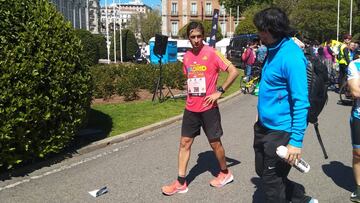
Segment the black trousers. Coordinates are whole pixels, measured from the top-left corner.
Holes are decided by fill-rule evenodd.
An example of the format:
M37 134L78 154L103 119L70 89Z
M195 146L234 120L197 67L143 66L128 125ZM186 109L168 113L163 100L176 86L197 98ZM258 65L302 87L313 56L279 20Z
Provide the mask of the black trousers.
M268 129L257 122L254 126L254 143L253 147L255 152L255 163L256 173L261 177L265 194L266 202L269 203L286 203L290 201L293 203L306 203L310 201L311 197L305 195L305 188L299 184L290 181L287 177L292 167L276 155L276 148L281 145L287 146L289 139L289 132Z
M345 81L346 83L347 69L348 66L344 64L339 64L339 75L338 79L339 87L340 89L342 85Z

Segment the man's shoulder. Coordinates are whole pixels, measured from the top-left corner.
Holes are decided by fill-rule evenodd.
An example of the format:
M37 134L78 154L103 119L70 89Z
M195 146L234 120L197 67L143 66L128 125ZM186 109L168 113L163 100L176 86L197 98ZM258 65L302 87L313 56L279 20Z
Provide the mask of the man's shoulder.
M355 60L354 60L350 62L349 67L352 66L357 67L355 68L360 69L360 58Z

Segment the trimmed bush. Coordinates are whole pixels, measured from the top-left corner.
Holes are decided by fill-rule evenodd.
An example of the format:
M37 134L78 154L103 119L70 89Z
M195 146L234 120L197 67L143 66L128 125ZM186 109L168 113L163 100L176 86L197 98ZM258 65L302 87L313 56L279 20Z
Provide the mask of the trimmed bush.
M127 29L122 29L122 47L123 61L132 61L134 60L134 56L137 52L139 49L134 33L131 30ZM120 32L116 30L116 56L118 61L120 61ZM114 41L113 34L111 34L111 41L110 56L113 61L114 59Z
M104 35L100 34L93 34L93 41L94 39L93 44L94 42L97 46L98 50L98 58L101 59L106 59L107 57L107 56L106 39Z
M87 67L81 64L82 58L81 54L82 47L80 41L76 36L70 22L64 22L64 18L48 0L18 0L14 1L0 0L0 138L0 168L10 168L17 164L44 157L50 153L57 153L69 143L77 132L90 107L91 97L91 77Z
M94 79L95 85L95 92L94 94L96 98L100 98L109 99L112 95L117 94L124 97L125 100L136 100L138 97L137 93L141 89L145 89L152 93L153 93L159 74L159 70L158 66L150 64L125 64L109 65L103 64L105 65L98 65L91 68L91 73ZM173 63L163 65L163 74L162 81L163 85L172 88L183 89L186 79L182 72L182 63Z
M83 52L84 56L83 59L82 64L90 66L97 64L100 57L99 54L99 45L95 38L91 33L92 32L82 29L79 29L75 30L75 32L78 38L80 38L82 46L83 46Z

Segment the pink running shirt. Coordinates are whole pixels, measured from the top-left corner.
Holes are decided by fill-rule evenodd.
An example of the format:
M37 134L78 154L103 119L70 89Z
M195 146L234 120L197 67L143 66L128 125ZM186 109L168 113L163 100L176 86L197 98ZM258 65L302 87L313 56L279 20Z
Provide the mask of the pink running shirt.
M193 54L192 50L187 51L184 56L183 63L183 69L184 73L187 77L187 90L186 109L193 112L203 112L217 106L217 102L212 105L205 106L204 97L210 95L216 91L216 87L218 76L220 70L225 71L231 63L231 62L224 57L220 52L209 46L205 45L200 51L198 55Z

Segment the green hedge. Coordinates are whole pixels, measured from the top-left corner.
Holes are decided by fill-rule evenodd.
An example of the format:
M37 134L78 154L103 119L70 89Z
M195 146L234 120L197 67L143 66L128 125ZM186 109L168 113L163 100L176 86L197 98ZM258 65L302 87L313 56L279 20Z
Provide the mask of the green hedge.
M90 66L97 64L100 58L106 58L106 41L104 36L99 35L91 34L91 32L86 30L80 29L76 29L75 32L78 38L80 38L82 46L83 46L83 52L84 56L83 59L82 64Z
M109 65L105 64L103 65L98 65L91 68L91 73L94 80L94 96L97 98L101 98L108 99L115 94L125 97L125 100L136 100L138 97L137 93L141 89L145 89L152 93L155 87L159 74L159 66L148 64L125 64ZM182 72L182 63L163 64L163 72L162 83L170 88L183 89L186 80Z
M122 29L122 34L121 32L122 38L122 49L123 61L132 61L134 60L134 56L137 52L139 49L134 33L131 30L127 29ZM120 31L116 31L116 38L115 36L116 42L116 53L117 61L120 61L120 53L121 55L120 48ZM111 60L114 60L114 41L113 32L111 35L111 41L110 54Z
M17 164L44 157L50 153L60 152L72 139L78 130L89 109L91 100L91 77L87 67L81 64L82 58L81 54L82 47L70 23L64 21L64 18L48 0L0 0L0 138L0 168L10 168Z

